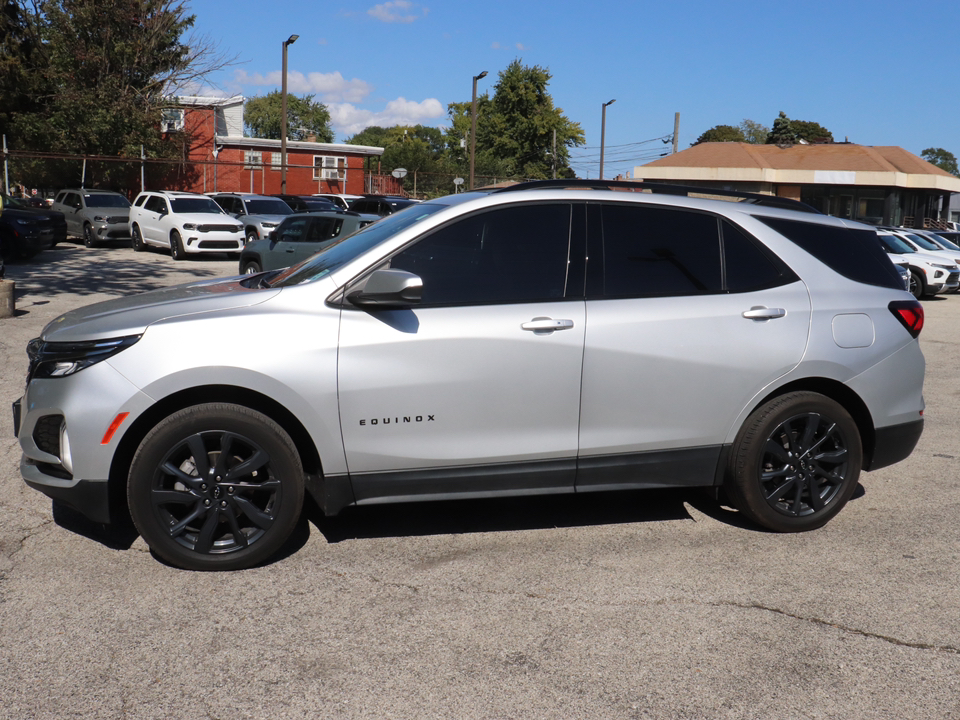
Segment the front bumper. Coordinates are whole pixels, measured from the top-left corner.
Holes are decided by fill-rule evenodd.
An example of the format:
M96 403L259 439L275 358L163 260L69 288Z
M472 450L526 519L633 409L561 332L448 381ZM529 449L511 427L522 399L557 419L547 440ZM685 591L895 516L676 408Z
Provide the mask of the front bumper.
M23 455L21 459L20 470L26 484L30 487L43 493L52 499L74 509L94 522L107 523L111 521L108 485L107 480L95 481L74 479L70 480L55 478L48 474L42 464Z

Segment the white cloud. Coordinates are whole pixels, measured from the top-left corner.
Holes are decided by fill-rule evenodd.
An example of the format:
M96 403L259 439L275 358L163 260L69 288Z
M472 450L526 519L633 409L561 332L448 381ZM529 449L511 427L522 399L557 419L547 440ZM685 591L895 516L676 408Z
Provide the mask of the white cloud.
M491 48L494 49L500 49L500 47L501 47L499 42L494 41L491 45Z
M288 92L296 94L313 94L319 96L317 99L325 103L338 102L361 102L373 91L373 86L365 81L358 79L346 80L340 72L328 73L315 72L306 74L299 72L288 72L287 83ZM258 73L251 75L242 70L237 70L235 76L235 81L241 85L266 86L277 88L282 87L282 71L275 71L265 74Z
M376 5L367 11L369 15L383 22L392 23L411 23L418 19L416 11L419 6L409 0L390 0L387 2ZM423 8L421 13L425 16L429 12L429 8Z
M523 51L527 49L522 43L516 43L516 48L521 51Z
M400 97L387 103L382 111L374 111L357 107L350 103L328 104L332 126L340 136L349 137L372 125L387 127L398 125L410 125L423 124L427 121L446 116L446 109L436 98L429 98L419 102L413 101Z

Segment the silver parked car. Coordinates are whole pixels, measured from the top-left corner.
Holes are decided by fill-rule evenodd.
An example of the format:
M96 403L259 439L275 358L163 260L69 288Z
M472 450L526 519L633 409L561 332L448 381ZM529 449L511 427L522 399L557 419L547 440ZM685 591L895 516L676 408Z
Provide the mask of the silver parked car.
M85 189L70 189L58 191L51 208L64 214L67 225L67 234L82 238L86 247L90 248L107 241L130 240L129 217L131 203L120 193L105 190Z
M684 196L682 187L564 180L456 195L411 206L361 230L289 269L201 282L113 300L73 311L50 323L28 347L30 366L26 394L13 406L26 483L104 523L129 513L149 547L171 564L193 569L236 569L263 562L276 552L295 528L307 490L328 515L351 505L509 495L698 486L724 493L748 519L777 532L806 531L825 525L853 495L862 471L888 466L910 455L922 431L924 360L918 343L924 309L903 287L870 227L821 215L784 199L730 193L735 202Z

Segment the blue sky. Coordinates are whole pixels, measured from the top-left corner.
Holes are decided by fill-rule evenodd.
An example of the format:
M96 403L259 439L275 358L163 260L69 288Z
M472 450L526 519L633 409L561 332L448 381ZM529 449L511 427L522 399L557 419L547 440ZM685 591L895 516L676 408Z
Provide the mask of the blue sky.
M633 169L671 148L659 140L673 133L674 113L680 112L679 148L686 148L705 130L717 124L738 125L745 117L769 126L782 109L790 118L820 122L837 139L868 145L897 145L919 155L926 147L942 147L960 156L960 94L955 47L960 31L960 3L956 0L756 2L682 0L665 2L598 0L587 2L526 0L471 2L392 0L302 2L249 0L194 0L189 7L197 17L194 32L215 42L224 54L237 57L237 64L210 76L214 88L192 89L207 94L256 96L280 89L282 42L293 33L301 36L288 50L288 89L299 95L310 93L330 108L337 143L368 125L417 124L445 126L447 103L470 100L473 76L488 71L477 92L492 91L498 75L513 59L548 69L552 75L549 90L556 105L585 131L586 146L570 151L579 177L598 177L602 103L616 99L606 110L605 177Z

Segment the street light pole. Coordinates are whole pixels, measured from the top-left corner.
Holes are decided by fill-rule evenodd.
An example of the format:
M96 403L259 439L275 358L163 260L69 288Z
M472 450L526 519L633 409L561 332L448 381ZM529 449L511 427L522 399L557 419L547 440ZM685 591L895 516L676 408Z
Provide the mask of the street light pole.
M605 137L605 115L607 106L615 103L615 98L610 101L602 104L602 116L601 139L600 166L599 171L599 179L602 180L604 176L604 159Z
M472 105L471 106L471 136L469 180L469 191L474 189L475 148L476 140L476 109L477 87L477 81L483 78L487 75L487 71L483 71L478 75L473 77Z
M281 143L281 193L285 195L286 191L287 151L286 149L287 133L287 48L297 40L299 36L294 34L289 37L282 45L282 120Z

